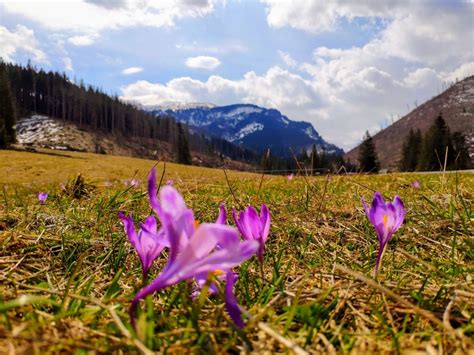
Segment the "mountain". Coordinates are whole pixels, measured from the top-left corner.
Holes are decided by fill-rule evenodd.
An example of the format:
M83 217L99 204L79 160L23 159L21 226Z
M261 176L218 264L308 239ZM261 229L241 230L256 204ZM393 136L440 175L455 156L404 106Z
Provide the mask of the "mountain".
M262 152L269 148L274 155L289 156L291 147L297 154L303 149L310 149L313 144L317 146L318 150L323 150L331 154L343 154L342 149L325 141L318 133L310 123L299 121L292 121L275 109L269 109L250 104L237 104L225 106L214 106L210 104L186 104L186 106L160 107L150 107L146 109L156 115L170 115L189 126L199 129L209 135L223 138L235 144Z
M411 128L414 130L419 129L424 134L434 122L435 118L441 113L451 132L460 132L465 135L471 158L474 159L474 75L454 84L442 93L421 105L388 127L374 135L373 137L381 168L385 169L396 170L401 157L402 146ZM349 159L351 163L357 163L360 145L346 153L344 157L346 161Z

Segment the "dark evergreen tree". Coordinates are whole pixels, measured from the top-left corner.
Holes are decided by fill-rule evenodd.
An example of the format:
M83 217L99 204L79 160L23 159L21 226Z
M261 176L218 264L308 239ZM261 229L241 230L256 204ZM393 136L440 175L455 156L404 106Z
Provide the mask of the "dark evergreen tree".
M454 132L451 137L453 149L454 162L453 167L458 170L467 169L471 168L472 164L467 146L466 145L466 141L465 137L462 133L458 132Z
M379 171L379 165L375 147L375 145L371 136L367 130L363 142L360 147L358 160L359 162L359 169L363 172L370 172L374 173Z
M441 170L444 166L446 150L448 152L447 163L447 168L452 167L454 152L451 142L450 131L443 118L441 113L440 113L433 124L424 136L420 159L418 165L418 170L425 171Z
M13 96L11 92L10 83L6 72L4 63L0 61L0 148L5 148L12 144L16 142L15 136L15 132L14 128L16 117L15 107L14 100Z
M189 148L188 140L184 129L182 124L178 122L177 126L178 130L177 145L177 162L181 164L190 165L192 164L192 160Z
M420 130L414 131L411 129L403 145L402 152L402 156L399 165L399 169L402 171L415 171L417 167L420 156L422 143L422 135Z
M320 166L319 156L315 145L312 146L311 155L311 171L312 175L315 175L317 171L317 170Z

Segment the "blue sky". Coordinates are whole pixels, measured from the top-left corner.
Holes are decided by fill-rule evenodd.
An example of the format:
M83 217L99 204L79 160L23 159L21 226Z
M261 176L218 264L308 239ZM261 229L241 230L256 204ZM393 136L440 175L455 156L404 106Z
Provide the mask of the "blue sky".
M291 119L310 121L326 139L347 149L355 145L367 128L374 133L388 122L407 112L415 101L422 102L438 93L444 83L474 74L473 35L474 12L472 3L451 1L412 1L386 2L363 0L357 2L304 0L285 1L271 0L254 1L188 0L114 0L14 1L8 0L0 5L0 55L7 61L25 63L29 58L38 67L66 72L69 76L117 94L126 100L152 106L174 102L210 102L221 105L246 102L277 108Z

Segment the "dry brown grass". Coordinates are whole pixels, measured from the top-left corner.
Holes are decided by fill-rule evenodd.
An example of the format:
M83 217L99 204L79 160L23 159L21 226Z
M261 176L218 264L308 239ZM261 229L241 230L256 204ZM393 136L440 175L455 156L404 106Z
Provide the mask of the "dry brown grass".
M141 282L139 262L124 234L116 215L118 210L133 211L136 220L141 220L150 212L143 183L137 189L127 189L122 181L135 175L144 182L154 161L79 153L38 154L0 151L0 352L39 353L86 351L115 352L152 349L177 353L189 352L218 353L253 349L257 352L363 353L467 353L472 350L474 297L472 224L474 216L472 208L474 174L419 175L411 174L371 176L332 176L328 182L322 177L296 178L289 183L285 177L265 176L260 189L260 175L229 172L227 181L221 170L167 164L164 179L173 179L200 221L212 221L216 217L218 204L223 200L229 208L265 202L269 205L273 219L262 280L255 259L242 265L236 291L239 302L249 312L248 324L243 332L237 332L232 326L219 298L208 299L199 314L189 299L189 285L184 283L155 295L146 306L148 317L142 320L137 338L130 327L127 311L131 298ZM407 208L407 221L389 244L378 280L372 279L377 240L361 208L360 195L369 200L377 189L389 198L399 193ZM92 183L90 195L77 199L62 192L58 185L79 173ZM40 206L34 198L37 190L48 190L50 196L46 205ZM420 179L422 188L416 191L409 186L414 179ZM161 257L152 274L157 275L166 260ZM114 182L110 188L104 182Z

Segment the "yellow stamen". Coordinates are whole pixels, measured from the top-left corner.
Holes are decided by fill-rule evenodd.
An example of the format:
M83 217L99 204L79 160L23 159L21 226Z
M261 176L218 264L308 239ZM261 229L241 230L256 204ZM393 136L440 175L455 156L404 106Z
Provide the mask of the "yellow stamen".
M198 220L194 220L194 227L196 230L199 226L200 222Z
M383 219L383 220L384 227L388 227L387 226L388 217L387 214L384 214Z
M213 274L211 275L218 276L223 275L224 273L224 271L220 270L215 270L211 272Z

